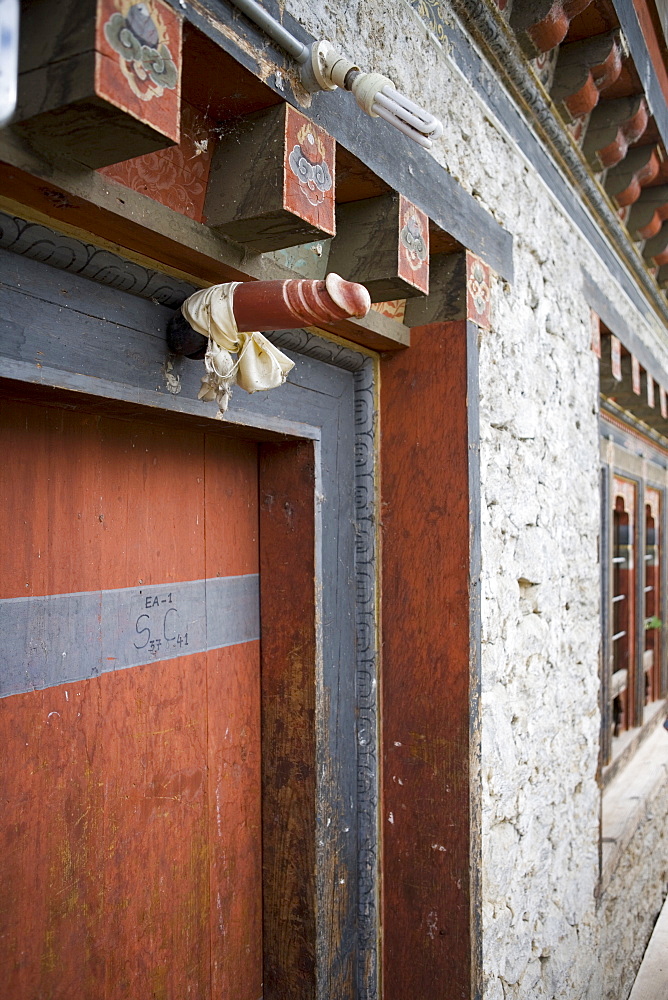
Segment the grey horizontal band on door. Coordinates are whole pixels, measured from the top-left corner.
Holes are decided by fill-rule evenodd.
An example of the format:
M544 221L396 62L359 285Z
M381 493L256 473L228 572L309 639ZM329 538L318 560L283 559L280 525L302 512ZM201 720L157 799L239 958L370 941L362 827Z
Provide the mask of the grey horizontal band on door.
M260 637L259 596L259 575L250 574L159 585L57 595L0 599L0 634L3 650L0 672L0 697L88 679L103 673L256 640Z

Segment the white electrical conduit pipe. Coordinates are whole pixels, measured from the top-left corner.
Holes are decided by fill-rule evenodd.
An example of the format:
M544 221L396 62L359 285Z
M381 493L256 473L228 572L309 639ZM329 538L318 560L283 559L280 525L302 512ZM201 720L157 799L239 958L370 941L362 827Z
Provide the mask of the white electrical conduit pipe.
M309 46L305 45L292 35L259 4L253 0L230 0L233 4L253 21L282 48L300 64L305 63L309 58Z
M352 62L338 52L330 42L323 40L308 46L300 42L254 0L230 0L233 4L256 24L299 64L302 83L309 92L334 90L337 86L352 92L361 108L372 117L380 117L424 148L432 149L433 140L443 135L443 126L439 120L396 89L390 79L376 73L364 73Z

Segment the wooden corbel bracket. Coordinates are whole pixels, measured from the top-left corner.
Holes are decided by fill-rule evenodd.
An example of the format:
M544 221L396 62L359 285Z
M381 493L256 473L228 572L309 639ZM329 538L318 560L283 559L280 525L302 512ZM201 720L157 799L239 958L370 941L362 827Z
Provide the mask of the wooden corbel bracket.
M239 332L266 331L307 326L317 326L323 323L330 325L338 320L364 317L370 309L371 302L367 290L361 285L344 280L336 274L330 273L325 280L295 279L241 283L234 289L232 307ZM197 359L204 357L208 339L192 328L179 308L169 321L167 332L168 347L174 353Z
M622 57L618 32L611 32L585 40L560 46L551 97L568 119L574 119L590 112L598 104L600 93L620 76L622 65Z
M658 147L652 144L629 150L625 158L616 166L610 169L606 177L605 186L607 192L619 208L623 208L633 204L640 198L643 187L655 180L659 173L660 165Z
M643 94L604 102L596 107L592 113L583 146L584 155L592 168L596 171L601 171L620 163L626 155L630 145L638 140L646 130L649 118L647 105Z
M372 301L377 302L429 294L429 221L427 215L400 194L392 193L337 206L337 236L330 245L329 266L351 281L363 284L370 292Z
M249 115L228 129L217 142L208 183L205 207L206 222L210 227L247 247L260 252L272 251L335 236L335 141L325 131L289 105L284 103Z
M180 142L182 19L165 0L147 0L143 3L118 5L111 0L80 0L53 4L50 0L35 0L22 5L21 18L18 100L13 129L37 148L65 154L87 167L95 169L166 148Z
M510 24L515 33L522 48L529 57L533 58L552 49L564 39L568 31L570 22L588 6L591 0L538 0L538 2L522 2L514 4L510 18Z
M664 223L658 233L646 242L643 251L643 257L648 266L654 266L660 268L664 265L668 264L668 224Z
M668 185L662 185L655 187L649 188L644 191L638 201L634 203L630 211L627 227L633 241L652 239L660 230L663 223L668 217Z

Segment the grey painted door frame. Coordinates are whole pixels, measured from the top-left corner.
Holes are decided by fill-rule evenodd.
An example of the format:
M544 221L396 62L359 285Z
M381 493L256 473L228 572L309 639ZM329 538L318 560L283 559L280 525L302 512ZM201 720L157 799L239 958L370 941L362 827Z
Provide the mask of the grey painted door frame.
M373 1000L377 995L378 892L377 743L376 690L377 671L375 469L375 362L370 355L352 350L305 330L272 332L269 337L296 361L287 383L275 391L251 396L236 388L225 421L216 420L216 407L197 400L203 364L166 354L165 329L169 316L192 289L179 281L39 225L0 214L0 381L4 394L141 418L177 419L253 439L299 439L313 442L315 457L316 575L318 600L319 696L317 707L317 757L335 762L318 789L317 831L319 867L325 880L327 855L336 855L336 869L344 868L355 887L335 927L324 905L318 919L318 1000L329 1000L338 964L355 954L356 986L353 1000ZM332 886L319 884L318 900L332 899Z

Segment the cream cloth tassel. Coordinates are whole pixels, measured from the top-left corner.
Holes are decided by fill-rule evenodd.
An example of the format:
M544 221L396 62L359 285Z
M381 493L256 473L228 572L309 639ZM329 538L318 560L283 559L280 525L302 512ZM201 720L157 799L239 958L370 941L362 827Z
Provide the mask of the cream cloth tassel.
M232 307L233 293L239 282L232 282L213 286L194 293L180 306L183 316L193 329L209 339L204 363L207 371L197 398L207 401L216 401L221 415L227 410L232 386L235 382L248 393L267 390L281 385L295 364L259 332L246 333L238 331ZM231 353L238 353L236 362L231 358Z

